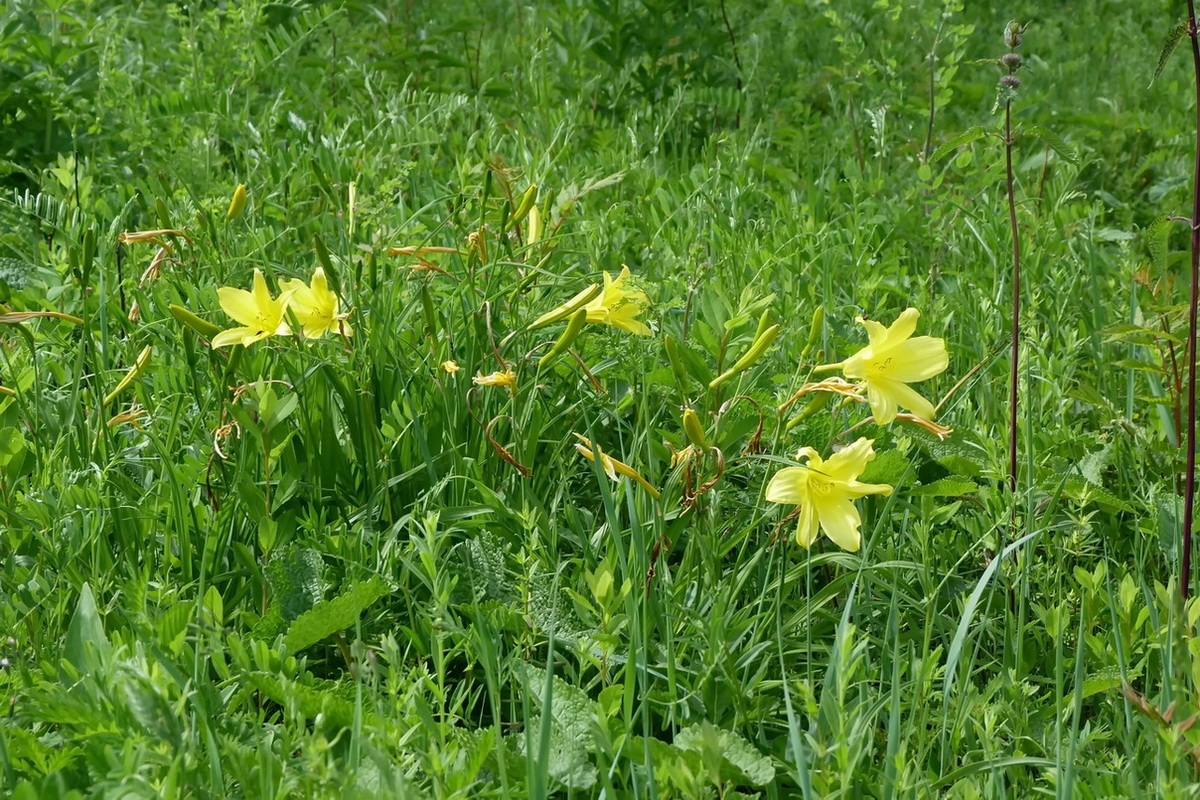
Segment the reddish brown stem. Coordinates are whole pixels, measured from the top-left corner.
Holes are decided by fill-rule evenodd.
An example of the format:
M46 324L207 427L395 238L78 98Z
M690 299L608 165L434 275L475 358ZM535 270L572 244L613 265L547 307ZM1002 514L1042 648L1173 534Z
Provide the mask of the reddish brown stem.
M1005 102L1005 148L1007 189L1010 225L1012 237L1012 337L1010 363L1010 396L1009 445L1009 482L1014 494L1017 488L1018 460L1018 393L1021 291L1020 260L1020 245L1015 204L1014 179L1012 156L1011 99Z
M1195 493L1196 456L1197 332L1197 311L1200 298L1200 227L1196 226L1200 218L1200 41L1197 37L1197 26L1194 0L1188 0L1188 33L1191 43L1196 84L1197 144L1195 167L1193 179L1193 206L1191 218L1191 256L1189 318L1189 331L1187 345L1188 388L1187 411L1187 452L1185 478L1185 488L1180 587L1183 599L1187 600L1190 589L1192 534Z

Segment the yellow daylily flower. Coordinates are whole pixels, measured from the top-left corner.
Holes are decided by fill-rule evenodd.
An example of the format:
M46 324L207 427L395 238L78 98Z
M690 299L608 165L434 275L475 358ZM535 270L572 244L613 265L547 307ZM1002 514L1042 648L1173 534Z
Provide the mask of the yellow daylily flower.
M919 315L915 308L908 308L888 328L876 321L859 318L855 320L866 328L869 338L869 345L839 364L846 377L865 382L870 406L876 423L886 426L896 418L898 406L903 406L922 419L933 419L935 406L906 384L934 377L948 368L948 353L943 339L929 336L912 337Z
M506 369L501 371L497 371L485 376L483 375L477 375L472 379L474 384L484 386L500 386L509 388L511 391L515 391L516 381L515 373L510 369Z
M595 449L599 453L601 465L607 476L614 481L619 480L619 476L625 476L636 482L652 496L656 499L660 498L660 492L651 484L634 468L605 454L597 445ZM595 461L592 442L576 432L575 435L581 441L574 446L578 453L590 461Z
M631 275L628 266L624 266L615 281L608 272L604 272L604 285L600 294L584 306L588 311L587 322L608 324L637 335L651 335L652 331L643 323L634 318L649 306L649 299L645 292L639 289L627 288L624 284Z
M796 538L799 545L809 548L817 537L819 529L823 529L827 536L843 549L852 552L859 550L861 543L861 518L853 500L871 494L890 494L894 488L888 485L859 483L857 479L874 456L873 440L861 438L824 461L813 447L802 448L797 455L807 459L805 466L784 468L773 476L766 489L766 501L774 503L801 505Z
M218 288L217 292L221 306L225 313L243 326L224 330L216 334L212 340L212 347L217 348L233 344L248 345L273 335L286 335L291 332L283 317L291 294L285 290L277 299L271 297L264 277L260 270L254 269L253 291L224 287Z
M289 306L302 326L303 333L306 338L318 338L327 332L339 332L346 336L351 336L353 331L350 325L345 319L345 315L339 315L339 303L337 295L329 289L328 282L323 268L317 267L312 276L311 283L307 285L299 279L291 279L283 284L284 289L290 292Z

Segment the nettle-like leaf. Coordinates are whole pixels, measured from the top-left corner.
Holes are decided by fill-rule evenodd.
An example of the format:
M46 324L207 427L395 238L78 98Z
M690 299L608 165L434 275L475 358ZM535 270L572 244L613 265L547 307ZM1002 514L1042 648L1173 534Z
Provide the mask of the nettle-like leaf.
M290 622L311 609L324 598L325 587L323 578L326 565L320 554L311 548L295 547L289 549L272 561L267 570L267 578L279 607L280 615L285 622Z
M554 573L545 572L532 574L529 579L530 613L536 628L561 640L576 641L591 629L580 620L574 609L574 603L570 596L558 583Z
M990 134L985 128L978 126L970 129L949 139L937 148L930 157L930 161L935 163L945 158L960 148Z
M775 768L773 762L736 733L719 728L706 721L681 730L674 738L674 746L682 750L700 753L705 758L719 758L721 762L720 771L723 779L759 786L764 786L775 778Z
M907 490L907 494L914 496L955 497L971 494L978 489L978 485L968 478L948 476L924 485L911 488Z
M1145 229L1142 233L1148 255L1155 270L1159 274L1165 273L1167 266L1167 259L1171 221L1165 217L1159 217Z
M0 280L11 289L18 291L25 288L31 281L35 273L36 269L34 265L18 259L5 257L0 257Z
M910 468L910 459L897 450L887 450L876 454L875 458L870 461L858 480L864 483L879 483L894 485L901 481Z
M1188 22L1186 18L1172 28L1164 39L1157 65L1152 77L1151 84L1160 76L1180 42L1187 32Z
M514 592L512 582L505 568L505 549L497 537L490 532L486 531L466 542L457 553L464 566L465 580L459 583L469 588L476 603L485 600L502 601L512 599Z
M321 602L295 619L289 626L284 637L284 643L289 653L297 653L317 643L334 634L353 626L362 612L378 600L391 592L391 587L381 578L373 577L366 581L355 584L343 593L332 600Z
M584 790L591 788L597 779L597 772L589 754L593 740L591 733L593 720L599 712L599 707L585 692L555 676L550 676L549 709L541 707L540 714L550 713L551 725L547 769L551 777L571 789ZM516 671L525 686L527 694L542 705L547 695L546 673L527 664ZM540 716L536 716L527 723L531 730L537 730L542 722ZM523 734L520 740L523 746L524 738Z
M1057 154L1070 164L1078 164L1078 156L1075 150L1060 137L1056 134L1042 126L1036 125L1022 126L1021 135L1038 139L1048 146ZM1133 238L1132 234L1121 233L1124 237ZM1114 241L1112 238L1107 241Z

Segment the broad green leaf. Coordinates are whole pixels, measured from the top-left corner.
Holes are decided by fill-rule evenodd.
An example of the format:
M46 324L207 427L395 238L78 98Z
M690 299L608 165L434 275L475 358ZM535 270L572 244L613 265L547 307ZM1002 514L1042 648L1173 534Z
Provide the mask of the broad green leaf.
M978 485L972 480L960 477L948 476L928 484L912 488L907 491L908 495L924 496L956 497L972 493L978 489Z
M775 768L771 759L760 752L739 735L731 731L717 728L710 723L704 722L684 728L674 738L674 747L704 754L708 752L719 754L725 763L736 769L738 778L756 786L765 786L775 778Z
M373 577L366 581L353 585L345 592L332 600L320 603L298 617L290 624L284 637L284 644L289 653L297 653L336 633L353 626L363 611L379 599L390 593L391 589L381 578Z
M104 630L90 585L86 582L82 587L77 605L68 628L64 644L63 657L80 675L89 673L107 658L111 647Z
M988 135L988 131L984 128L978 126L949 139L936 149L930 157L930 161L935 163L943 159L959 148Z

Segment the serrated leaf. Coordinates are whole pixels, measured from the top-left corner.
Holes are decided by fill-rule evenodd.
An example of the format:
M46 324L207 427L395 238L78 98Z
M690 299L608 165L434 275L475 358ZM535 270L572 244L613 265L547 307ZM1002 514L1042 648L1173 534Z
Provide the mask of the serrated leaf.
M980 449L969 442L960 433L956 433L945 439L939 438L921 429L914 429L909 434L935 461L955 475L972 478L983 474L983 460Z
M285 683L276 677L259 673L253 673L246 676L249 683L266 697L282 706L294 708L307 719L315 719L320 715L337 726L348 728L354 726L355 712L354 703L336 693L336 684L327 681L328 689L291 682ZM376 725L379 721L372 720Z
M592 787L598 777L588 751L595 748L591 732L593 721L599 713L599 707L586 693L554 675L550 679L549 709L542 707L541 714L550 713L551 728L547 770L553 778L571 789L584 790ZM522 663L516 671L524 684L526 693L543 706L546 695L546 672ZM529 725L538 726L541 720L532 720Z
M1167 256L1171 221L1164 217L1159 217L1142 232L1148 254L1155 271L1161 273L1165 271L1167 266Z
M988 135L988 131L982 127L977 126L949 139L937 148L930 157L930 162L935 163L943 159L964 145L975 141Z
M910 466L910 462L903 454L896 450L889 450L877 454L875 458L869 462L859 479L862 483L881 483L894 485L903 479Z
M36 267L32 264L18 259L6 257L0 257L0 280L13 290L21 290L27 286L36 272Z
M1039 125L1022 126L1021 134L1039 139L1065 160L1074 165L1078 163L1078 156L1074 149L1056 134ZM1127 235L1132 239L1132 234Z
M1164 39L1160 54L1150 85L1159 77L1182 39L1187 34L1188 21L1185 19L1172 28Z
M290 653L297 653L336 633L353 626L362 612L375 602L391 592L391 588L381 578L373 577L369 580L354 585L345 592L332 600L319 603L310 610L302 614L290 624L284 637L284 643Z
M1086 698L1105 691L1119 688L1124 681L1131 681L1141 676L1141 670L1135 666L1128 669L1123 676L1120 666L1110 665L1095 671L1085 679L1083 688L1082 697Z
M1078 476L1070 476L1063 485L1063 496L1079 503L1094 503L1107 511L1132 512L1133 508L1130 504L1103 488L1091 485Z
M1159 329L1146 327L1128 323L1122 323L1109 326L1101 331L1105 338L1105 344L1119 341L1146 345L1151 344L1158 339L1169 341L1177 344L1182 343L1182 339L1178 336Z
M1102 486L1102 475L1111 460L1112 452L1111 443L1094 452L1087 453L1079 462L1078 467L1080 474L1085 481L1093 486Z
M325 564L320 554L311 548L303 547L292 547L273 560L267 569L267 577L279 609L281 618L286 622L291 622L318 604L324 597L325 588L323 579Z
M966 478L949 476L925 485L913 488L908 491L908 495L923 496L956 497L972 493L978 489L978 485L973 481Z
M674 738L674 747L700 753L718 754L725 763L737 770L736 778L757 786L764 786L775 778L775 768L773 762L736 733L718 728L710 723L705 722L682 729Z
M502 601L509 600L513 595L513 587L505 568L505 553L503 545L492 533L485 531L481 535L466 542L460 553L465 579L460 585L464 585L471 590L475 603L485 600Z

